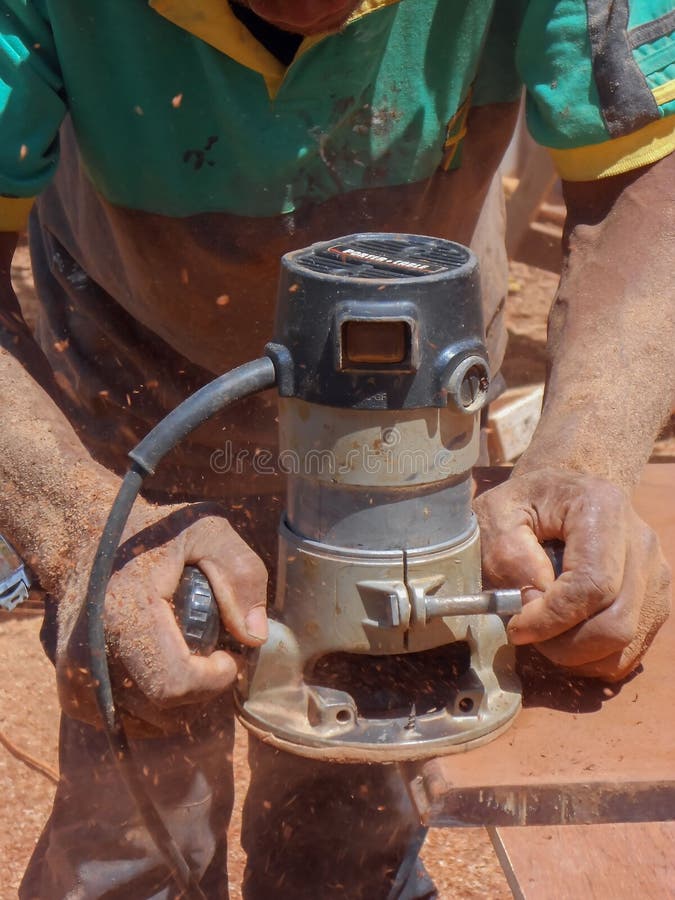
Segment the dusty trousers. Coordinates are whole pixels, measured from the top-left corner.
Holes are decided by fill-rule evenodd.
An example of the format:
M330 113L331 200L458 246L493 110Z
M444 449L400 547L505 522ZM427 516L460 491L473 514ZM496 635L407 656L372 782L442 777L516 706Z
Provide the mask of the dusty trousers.
M251 783L243 810L242 843L248 857L242 892L247 900L284 897L413 900L436 897L433 886L416 857L424 835L395 766L320 763L291 756L251 739L249 745ZM123 783L101 732L63 715L60 738L61 777L51 815L27 869L19 894L21 900L81 900L167 900L180 896ZM234 733L231 698L225 695L191 724L189 734L133 741L133 753L151 794L166 823L190 864L201 874L201 887L208 898L228 898L227 833L233 802L232 750Z
M283 753L249 737L250 786L244 803L241 842L248 858L241 891L246 900L286 897L302 900L423 900L437 895L417 856L425 835L396 766L317 762ZM181 896L144 825L110 754L103 732L62 714L59 747L60 778L53 809L28 866L19 894L21 900L171 900ZM233 749L235 716L230 692L201 708L187 729L169 736L132 740L133 758L164 821L188 861L201 876L201 887L209 900L225 900L229 897L227 864L228 830L234 797ZM230 510L229 520L265 560L274 582L277 522L281 507L280 496L247 497ZM55 660L58 602L48 597L41 637L48 657ZM252 507L260 511L254 526L249 516Z

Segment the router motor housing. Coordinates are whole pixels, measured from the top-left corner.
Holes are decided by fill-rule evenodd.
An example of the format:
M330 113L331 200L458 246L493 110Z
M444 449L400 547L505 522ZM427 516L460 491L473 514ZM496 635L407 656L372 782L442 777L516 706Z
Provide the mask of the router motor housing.
M487 400L490 372L484 340L477 260L466 247L440 239L401 234L357 234L288 254L283 258L274 341L265 350L275 363L279 393L280 467L287 478L287 504L279 531L279 576L268 641L253 655L237 691L238 712L246 727L274 745L305 756L349 761L415 759L466 748L500 733L520 708L520 689L497 595L481 593L479 530L471 508L472 470L479 456L480 412Z

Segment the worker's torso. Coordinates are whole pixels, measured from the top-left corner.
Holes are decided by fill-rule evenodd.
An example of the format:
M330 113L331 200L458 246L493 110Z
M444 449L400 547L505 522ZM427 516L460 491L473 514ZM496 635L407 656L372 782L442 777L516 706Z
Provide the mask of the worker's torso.
M512 117L485 109L473 113L468 135L460 147L471 86L475 82L491 16L492 2L412 0L381 5L336 35L305 43L287 72L252 39L235 42L231 35L243 28L220 0L191 11L189 3L156 2L157 12L138 0L120 0L52 15L72 120L62 131L62 160L56 180L39 201L38 214L42 236L34 241L36 277L45 305L40 340L102 443L114 441L113 429L124 419L129 430L122 440L127 443L205 378L258 355L271 336L279 256L288 250L351 231L386 230L428 233L472 243L482 204L512 124ZM502 296L504 259L498 248L499 215L490 223L498 234L484 253L486 317L491 327L490 350L497 365L503 352L503 330L494 318ZM258 447L273 441L274 407L258 402L232 415L238 435ZM495 89L514 94L513 83Z
M443 159L445 130L466 97L478 71L495 0L368 0L340 33L308 38L301 43L290 66L284 67L238 20L225 0L77 0L66 5L46 0L61 70L62 86L88 175L97 189L113 204L176 217L211 211L250 216L277 216L355 189L417 182L429 176Z

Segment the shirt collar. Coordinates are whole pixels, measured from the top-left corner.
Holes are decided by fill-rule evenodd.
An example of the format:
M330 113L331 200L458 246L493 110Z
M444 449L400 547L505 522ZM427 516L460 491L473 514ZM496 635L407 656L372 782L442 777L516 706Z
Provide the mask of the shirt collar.
M200 39L242 65L260 74L265 80L270 96L275 96L288 69L257 40L235 16L226 0L148 0L149 6L159 14L179 27ZM348 25L377 10L401 0L362 0L361 4L353 11L346 23ZM327 37L329 32L305 37L296 54L295 59Z

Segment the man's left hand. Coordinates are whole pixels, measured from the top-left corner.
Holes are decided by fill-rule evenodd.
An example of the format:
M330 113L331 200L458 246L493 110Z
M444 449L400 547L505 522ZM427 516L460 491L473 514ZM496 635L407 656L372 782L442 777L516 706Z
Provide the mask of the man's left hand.
M626 493L603 478L557 469L540 469L513 478L477 498L474 505L480 523L484 577L496 586L517 586L523 589L524 610L509 621L508 634L512 644L532 644L553 662L578 674L617 681L635 669L670 610L670 572L654 532L637 516ZM565 542L562 574L557 579L541 543L554 538Z

